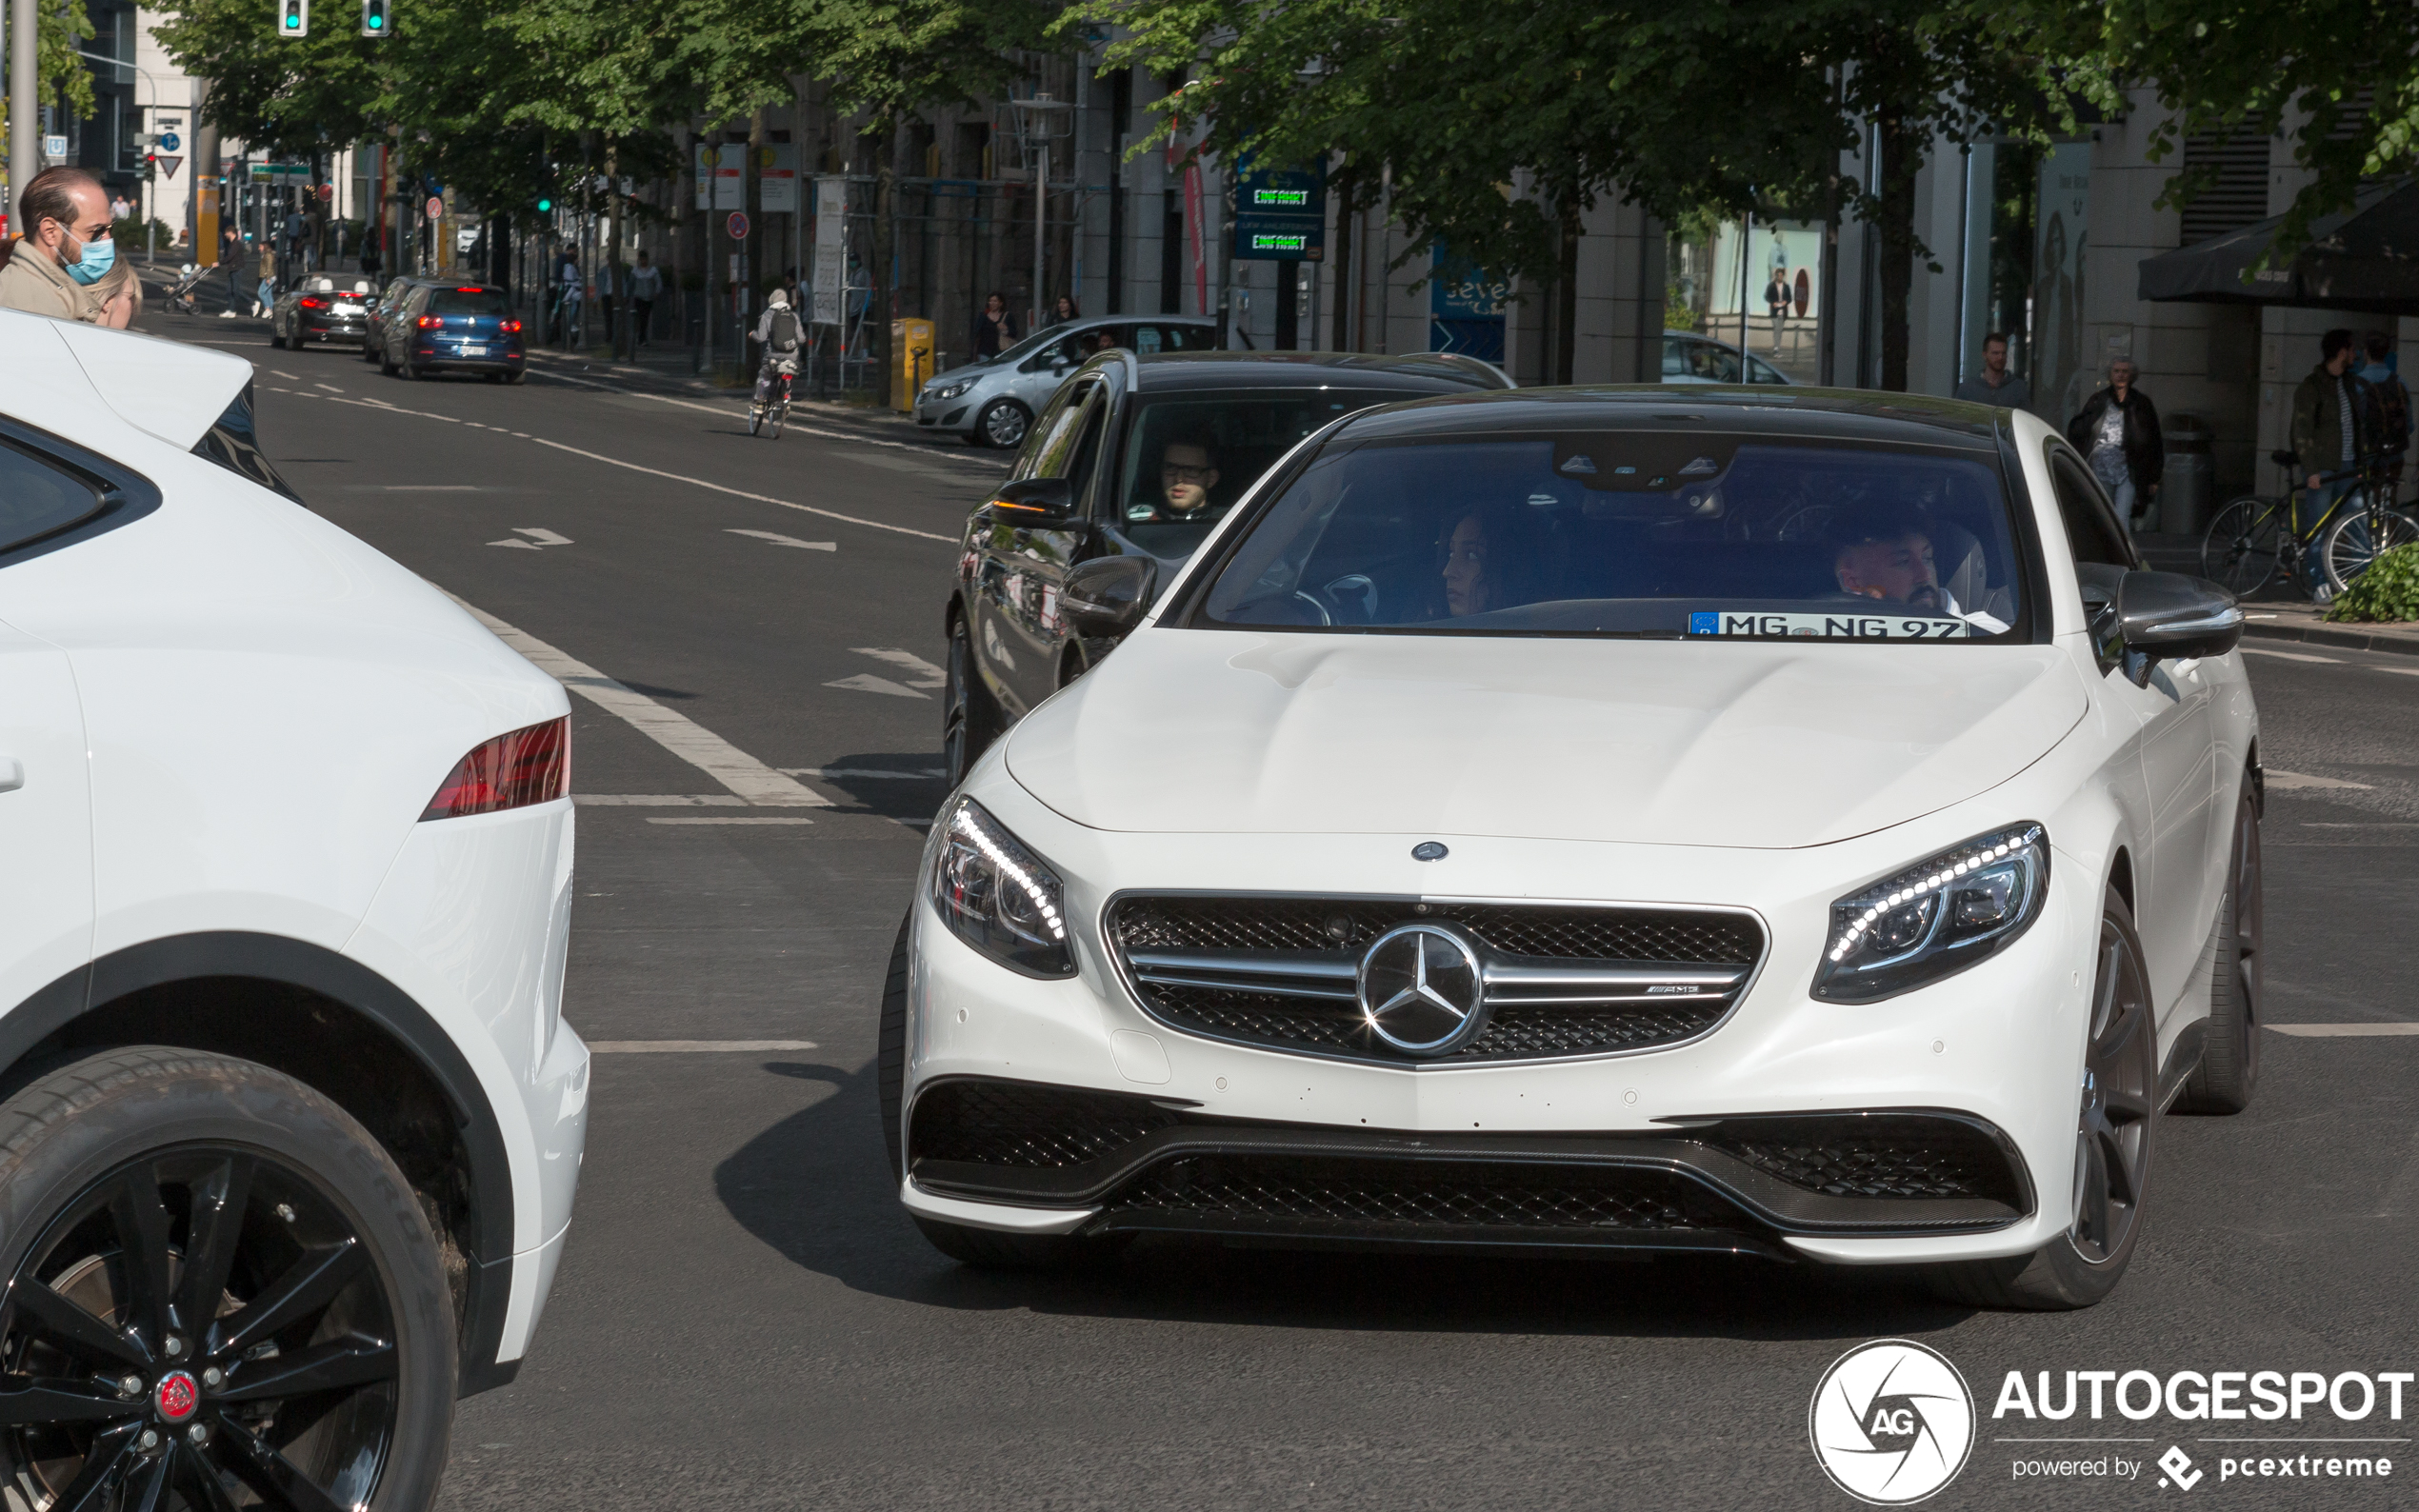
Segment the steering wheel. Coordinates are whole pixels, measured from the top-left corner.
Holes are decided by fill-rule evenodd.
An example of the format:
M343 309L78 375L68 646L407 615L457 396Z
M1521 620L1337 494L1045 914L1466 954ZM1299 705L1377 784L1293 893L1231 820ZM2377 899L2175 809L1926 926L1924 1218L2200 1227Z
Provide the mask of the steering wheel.
M1320 610L1323 624L1331 626L1339 623L1365 625L1374 623L1379 602L1378 587L1367 574L1351 573L1334 579L1313 592L1298 592L1297 596L1309 600Z

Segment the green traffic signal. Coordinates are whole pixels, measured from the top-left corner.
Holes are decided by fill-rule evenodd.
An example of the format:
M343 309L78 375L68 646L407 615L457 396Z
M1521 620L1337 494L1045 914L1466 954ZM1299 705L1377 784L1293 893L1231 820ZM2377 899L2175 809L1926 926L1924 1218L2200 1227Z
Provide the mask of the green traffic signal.
M382 38L389 33L389 0L362 0L361 35L373 38Z
M309 0L280 0L278 28L280 35L289 38L299 38L309 35Z
M551 201L548 198L541 198L537 203L537 209L542 214L551 212Z

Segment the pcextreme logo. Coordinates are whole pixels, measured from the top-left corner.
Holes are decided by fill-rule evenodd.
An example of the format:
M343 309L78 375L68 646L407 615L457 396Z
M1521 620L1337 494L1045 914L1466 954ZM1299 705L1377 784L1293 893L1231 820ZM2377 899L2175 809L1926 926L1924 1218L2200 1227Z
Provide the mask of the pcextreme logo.
M1864 1344L1838 1358L1822 1376L1809 1405L1809 1431L1815 1457L1830 1479L1851 1497L1875 1505L1901 1505L1923 1501L1949 1484L1964 1467L1976 1437L1976 1415L1971 1395L1961 1374L1946 1357L1922 1344L1903 1340L1882 1340Z

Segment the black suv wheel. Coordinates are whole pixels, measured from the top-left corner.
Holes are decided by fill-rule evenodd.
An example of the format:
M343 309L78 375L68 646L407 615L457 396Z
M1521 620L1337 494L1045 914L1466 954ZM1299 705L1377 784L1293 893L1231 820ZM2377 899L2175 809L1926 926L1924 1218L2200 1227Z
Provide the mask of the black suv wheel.
M344 1111L303 1084L252 1063L179 1049L139 1046L99 1054L41 1078L0 1106L0 1263L11 1280L0 1309L0 1370L12 1382L0 1421L0 1470L13 1501L54 1507L231 1507L246 1489L267 1509L421 1509L433 1502L445 1462L456 1378L452 1306L434 1235L413 1192L382 1147Z

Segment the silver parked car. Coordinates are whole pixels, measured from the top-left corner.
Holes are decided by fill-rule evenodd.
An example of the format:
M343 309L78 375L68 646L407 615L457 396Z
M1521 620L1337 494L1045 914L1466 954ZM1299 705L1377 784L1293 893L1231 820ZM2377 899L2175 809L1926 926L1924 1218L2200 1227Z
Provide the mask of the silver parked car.
M1742 376L1740 349L1730 343L1689 331L1667 329L1664 334L1661 381L1666 384L1790 384L1794 382L1764 359L1750 353L1746 356L1746 373Z
M950 369L927 381L917 394L914 412L919 427L958 434L970 444L1013 449L1022 445L1032 420L1066 376L1097 351L1116 347L1141 355L1215 349L1217 343L1216 322L1203 317L1124 315L1076 319L1034 332L997 355Z

